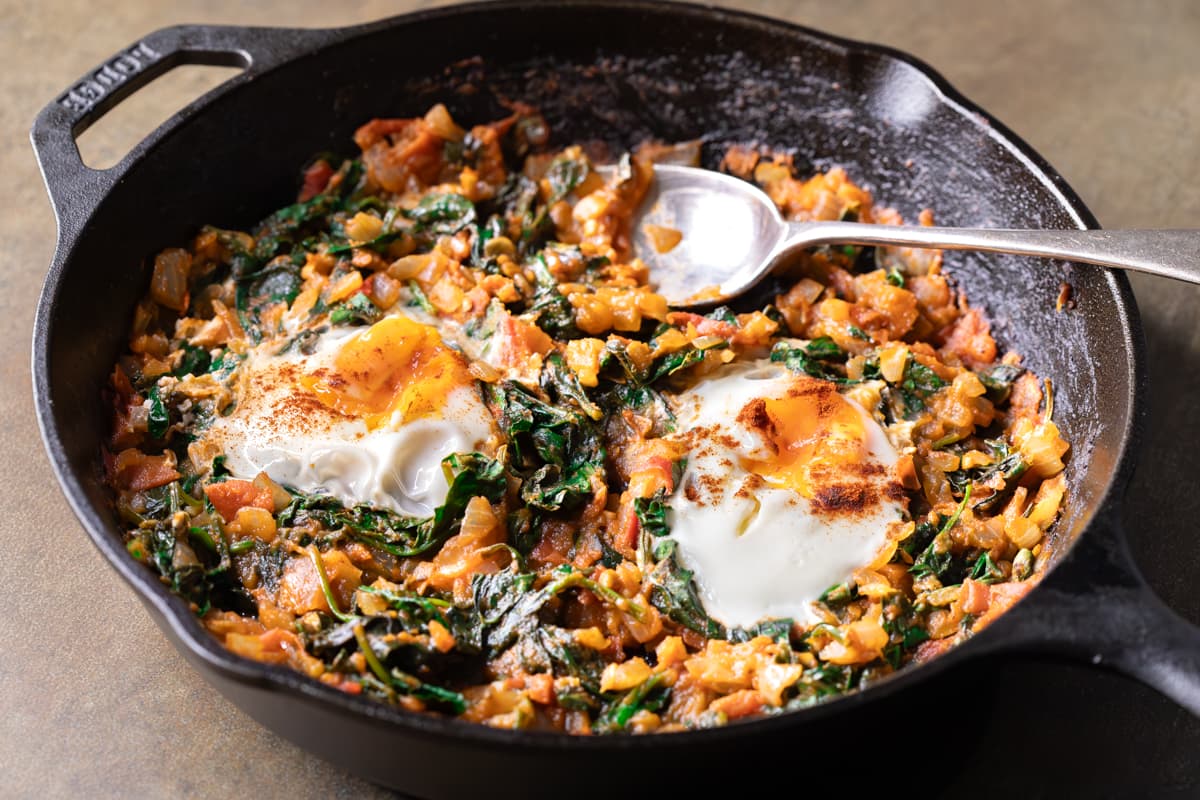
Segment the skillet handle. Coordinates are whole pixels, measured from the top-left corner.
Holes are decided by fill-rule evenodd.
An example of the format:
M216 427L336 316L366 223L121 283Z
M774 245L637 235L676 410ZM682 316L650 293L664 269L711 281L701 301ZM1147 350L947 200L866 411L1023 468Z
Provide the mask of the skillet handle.
M1156 596L1136 567L1119 526L1119 515L1115 509L1099 514L1093 526L1067 556L1015 610L1020 613L1003 615L994 625L1001 648L1036 655L1049 654L1114 670L1148 685L1200 717L1200 629L1177 614Z
M270 69L294 55L328 41L337 31L321 30L194 25L183 25L159 29L109 58L82 77L38 114L31 130L31 139L58 222L60 241L83 226L109 189L119 181L134 158L149 149L200 104ZM195 65L244 67L243 71L160 126L113 167L101 171L84 165L75 140L77 136L128 96L176 66Z

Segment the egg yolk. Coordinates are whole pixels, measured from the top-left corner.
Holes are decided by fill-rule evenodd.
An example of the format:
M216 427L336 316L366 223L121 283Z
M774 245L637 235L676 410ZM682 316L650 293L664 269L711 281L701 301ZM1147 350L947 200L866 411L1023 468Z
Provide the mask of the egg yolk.
M363 419L371 430L387 423L398 414L400 424L427 417L440 417L448 395L456 388L470 385L473 381L463 356L446 345L436 329L401 316L394 316L382 320L345 344L335 357L332 367L316 370L301 381L323 404L343 414Z
M770 457L761 461L747 459L746 468L762 477L769 485L791 489L812 500L819 488L828 487L831 483L862 482L870 471L864 421L859 411L839 394L834 386L826 382L806 378L797 381L783 397L755 399L746 404L738 415L738 421L747 428L758 433L771 453Z

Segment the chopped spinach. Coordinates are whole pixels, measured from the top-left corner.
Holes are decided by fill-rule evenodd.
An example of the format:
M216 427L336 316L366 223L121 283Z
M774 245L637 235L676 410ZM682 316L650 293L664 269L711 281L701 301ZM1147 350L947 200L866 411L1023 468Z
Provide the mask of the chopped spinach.
M801 347L792 346L785 342L779 342L772 349L770 355L771 361L782 364L794 372L804 373L816 378L846 385L858 382L846 377L845 370L846 353L829 337L820 337Z
M707 353L714 350L727 348L730 344L727 340L715 337L703 337L694 341L681 349L661 356L651 367L650 372L649 382L653 382L686 369L702 361Z
M550 196L547 204L551 205L563 199L587 177L590 171L588 164L585 159L576 159L563 156L554 160L547 170L545 177L550 187Z
M153 439L162 439L166 434L170 425L170 416L166 405L160 393L159 387L155 385L151 389L148 397L150 405L148 419L148 432Z
M623 731L634 716L641 711L655 712L661 710L670 699L671 687L666 684L665 673L656 672L639 684L608 703L597 718L594 727L598 733L611 733Z
M972 568L969 577L973 580L986 584L990 584L1004 580L1004 573L995 563L991 558L989 553L983 552L978 558Z
M1004 364L999 364L976 373L987 391L987 397L994 403L1003 403L1009 398L1013 384L1024 370L1016 366Z
M536 290L528 310L535 318L539 327L553 337L561 339L577 338L582 335L575 323L574 308L559 289L557 280L549 269L544 254L538 253L528 264L536 280Z
M666 539L669 552L656 564L648 578L651 588L649 599L651 604L674 621L710 638L725 638L726 634L723 626L705 613L694 582L692 572L681 567L678 563L673 540Z
M405 212L405 216L417 224L420 229L437 234L454 234L474 221L476 217L476 210L474 204L464 196L451 192L426 194L414 208Z
M566 364L560 354L553 352L546 357L541 376L541 387L559 403L572 403L593 420L600 420L604 415L603 410L590 400L578 377Z
M851 582L843 582L832 586L825 590L819 598L820 601L831 607L835 607L842 606L857 598L857 587Z
M265 269L249 282L247 307L254 308L277 302L283 302L290 305L298 294L302 283L298 268L289 262Z
M788 618L773 618L766 619L748 627L735 627L727 630L727 638L733 642L744 642L759 636L765 636L780 644L790 645L791 633L794 621Z
M594 420L581 410L557 407L535 396L529 389L514 381L505 381L491 388L493 400L501 410L501 423L514 454L513 466L523 480L520 491L522 499L530 506L546 511L559 511L576 505L591 496L593 481L603 480L605 451L599 428Z
M822 663L815 667L806 669L794 687L796 695L785 703L784 710L790 711L804 708L827 698L844 694L858 688L863 676L863 669L855 667Z
M353 295L347 300L334 306L329 313L329 321L335 325L370 325L380 320L383 315L380 309L364 294L360 292Z
M927 400L937 391L947 385L933 370L917 361L910 353L906 362L903 374L899 382L895 385L903 405L903 416L908 419L914 418L925 410Z
M454 533L460 523L467 504L472 497L481 496L498 503L506 488L504 469L500 462L477 453L450 455L441 463L451 478L445 502L428 518L410 517L388 510L361 504L348 508L331 496L321 494L295 495L290 505L278 514L280 527L291 527L312 519L329 531L344 531L354 539L399 557L419 555L432 549Z
M935 576L945 585L959 583L967 568L963 559L955 556L952 551L950 533L959 520L970 499L971 491L968 485L961 503L950 517L939 517L940 527L932 541L916 559L910 568L909 572L917 578Z
M975 511L993 511L1011 495L1018 478L1025 473L1029 466L1019 451L1014 451L1002 438L984 441L993 458L992 463L978 467L956 470L945 474L955 495L962 496L970 487L974 486L977 497L981 489L988 489L992 492L981 497L972 507Z
M197 376L208 372L212 361L209 351L202 347L194 346L184 341L181 345L182 355L179 365L171 375L181 378L189 374Z
M889 635L889 643L884 650L884 658L893 669L900 669L906 656L915 648L929 638L925 625L924 615L915 608L903 596L895 596L888 601L888 606L883 625L884 629Z

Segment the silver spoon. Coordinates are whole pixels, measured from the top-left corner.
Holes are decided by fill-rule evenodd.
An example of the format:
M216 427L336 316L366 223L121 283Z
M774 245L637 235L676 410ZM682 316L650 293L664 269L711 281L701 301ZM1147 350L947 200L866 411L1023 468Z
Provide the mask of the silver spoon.
M751 183L722 173L694 167L662 164L655 166L654 180L634 219L632 232L635 252L650 268L651 283L675 307L710 306L733 298L751 288L800 249L832 244L895 245L934 249L975 250L1047 257L1138 271L1200 284L1200 232L1193 230L1037 230L981 229L880 225L849 222L787 222L767 195ZM646 225L656 225L683 233L677 244L661 253Z

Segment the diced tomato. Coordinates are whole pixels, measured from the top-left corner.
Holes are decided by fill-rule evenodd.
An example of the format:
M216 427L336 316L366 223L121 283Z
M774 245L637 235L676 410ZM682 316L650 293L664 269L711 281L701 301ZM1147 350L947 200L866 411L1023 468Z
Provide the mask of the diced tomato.
M922 663L940 655L950 648L954 642L954 637L946 637L948 638L929 640L924 642L917 647L913 658L915 663Z
M118 396L124 400L134 395L134 391L131 383L124 369L117 364L111 377L111 383Z
M1027 594L1037 584L1033 579L1024 581L1001 583L989 587L989 601L987 609L980 615L972 629L977 632L983 629L1010 608Z
M308 167L304 174L304 181L298 199L301 203L309 200L324 191L334 171L330 164L323 159L317 161Z
M288 560L281 575L275 601L279 608L291 613L299 615L312 611L331 611L312 558L308 555L300 555ZM349 608L355 591L361 583L362 571L353 565L347 556L339 550L330 550L320 555L322 565L335 600L341 609Z
M724 713L728 719L737 719L755 714L762 710L765 704L761 695L758 691L751 689L737 691L713 701L709 708L712 711Z
M972 308L958 318L949 329L941 334L944 343L942 349L944 353L956 356L969 367L989 364L994 361L997 355L997 348L994 340L990 333L990 326L979 310Z
M223 482L211 484L205 487L205 493L224 521L229 522L233 520L239 509L247 506L258 507L274 514L274 501L270 490L255 485L249 481L231 479Z
M353 695L358 695L362 694L362 685L360 682L349 680L344 680L337 684L336 683L336 688L346 693Z
M533 702L543 705L549 705L555 701L555 695L553 689L553 676L547 672L533 675L525 676L525 686L527 694Z
M963 580L959 601L964 613L978 616L986 612L989 606L990 596L989 585L967 578Z
M479 184L475 194L481 199L492 196L504 183L506 176L506 169L501 146L501 139L518 119L516 114L492 124L475 126L470 131L476 146L476 166L479 176Z
M422 118L409 119L376 119L360 127L355 134L355 141L363 151L363 162L372 181L389 191L404 191L411 177L424 185L430 185L436 181L443 166L443 141Z
M640 533L640 522L637 516L632 497L628 492L621 497L622 501L618 509L613 539L615 547L624 551L632 551L636 549Z
M678 327L684 327L690 323L694 326L698 334L707 336L709 335L716 336L726 339L732 339L737 332L737 326L725 321L712 319L694 313L677 311L667 314L667 322Z
M507 314L498 323L496 332L500 346L501 363L505 366L523 366L531 354L545 355L553 346L552 340L541 329L530 323Z
M673 466L677 456L673 450L664 450L671 445L660 439L651 439L641 442L635 450L634 462L635 466L629 477L629 490L639 497L651 497L660 489L669 494L674 491Z
M117 485L130 490L141 491L164 485L178 479L180 475L174 468L173 458L167 455L155 456L147 455L135 449L127 449L118 454L112 463L111 471L113 480Z
M550 519L545 521L541 524L540 538L529 554L533 563L537 565L557 565L567 563L570 559L570 552L575 543L576 528L573 524L563 521Z

